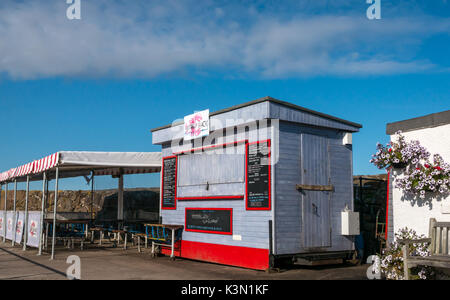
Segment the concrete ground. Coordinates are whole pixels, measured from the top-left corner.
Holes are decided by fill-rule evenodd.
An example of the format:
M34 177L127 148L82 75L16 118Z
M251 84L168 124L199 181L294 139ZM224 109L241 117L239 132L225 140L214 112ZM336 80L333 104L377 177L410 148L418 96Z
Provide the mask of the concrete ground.
M46 252L41 256L37 256L37 249L29 249L23 252L20 246L11 247L10 242L4 243L0 241L0 280L25 280L29 279L36 280L66 280L66 271L69 266L66 262L67 257L71 255L79 255L81 262L81 280L96 280L100 279L109 280L307 280L362 280L367 279L366 274L367 266L339 265L315 267L292 266L275 273L271 273L182 259L171 261L166 257L151 258L148 250L139 254L135 248L130 248L126 251L120 248L102 247L96 246L83 251L76 249L72 250L61 248L57 249L55 260L49 261L50 256Z

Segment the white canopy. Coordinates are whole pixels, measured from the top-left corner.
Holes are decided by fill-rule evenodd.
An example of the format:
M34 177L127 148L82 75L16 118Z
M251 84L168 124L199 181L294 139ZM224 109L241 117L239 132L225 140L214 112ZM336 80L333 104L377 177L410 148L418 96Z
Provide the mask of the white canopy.
M0 173L0 183L8 182L14 180L15 182L29 180L34 181L39 180L43 180L42 204L41 217L41 223L43 225L46 182L55 178L55 190L53 220L53 227L51 259L54 259L56 232L56 222L58 194L58 182L59 178L63 178L94 175L115 175L119 177L118 184L118 221L123 221L123 180L121 180L123 174L153 173L160 172L162 163L162 153L130 152L92 152L62 151L2 173ZM28 215L28 198L29 184L27 184L25 214ZM41 253L42 243L39 241L39 253ZM7 194L5 192L5 212L7 202L6 200ZM91 180L92 191L94 188L94 181ZM14 210L16 202L16 197L14 197ZM17 191L17 183L13 189ZM24 228L28 228L26 222ZM39 235L42 236L42 229Z
M18 181L24 181L29 174L32 180L41 180L42 176L40 176L43 172L47 172L47 177L51 178L56 169L59 168L60 177L73 177L87 175L93 172L96 175L108 175L131 174L160 172L162 160L162 156L160 152L99 152L77 151L61 151L14 169L4 172L0 174L0 182L9 181L15 179Z

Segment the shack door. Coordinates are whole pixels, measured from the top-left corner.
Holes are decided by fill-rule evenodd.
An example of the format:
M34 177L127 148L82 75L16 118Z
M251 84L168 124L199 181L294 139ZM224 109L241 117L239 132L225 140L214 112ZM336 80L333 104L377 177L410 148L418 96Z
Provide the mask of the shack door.
M302 236L303 248L314 248L331 247L331 233L330 204L331 192L327 191L313 190L301 190L302 208ZM301 185L326 186L331 184L330 173L329 140L324 137L308 134L301 134L301 164L300 168L302 173L301 180Z

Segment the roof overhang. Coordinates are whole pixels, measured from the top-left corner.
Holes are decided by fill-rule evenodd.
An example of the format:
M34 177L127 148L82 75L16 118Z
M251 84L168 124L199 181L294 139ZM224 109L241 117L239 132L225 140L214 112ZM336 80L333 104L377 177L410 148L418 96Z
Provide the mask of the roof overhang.
M237 105L210 113L210 117L211 117L228 112L264 102L269 102L279 104L292 109L304 112L321 117L335 121L340 122L344 124L358 128L362 128L362 125L357 123L352 122L339 118L326 114L309 109L284 101L282 101L269 96L241 104ZM183 124L183 122L175 122L171 124L151 129L151 132L159 131L160 130L165 129Z
M308 109L294 104L282 101L269 97L265 97L260 99L238 105L225 109L210 113L210 132L216 132L233 127L244 127L255 122L271 120L285 121L302 125L353 133L359 131L362 125ZM169 125L164 126L152 129L152 140L153 144L162 144L167 142L180 140L184 138L184 121L176 121Z
M424 116L387 124L386 128L386 132L388 135L392 135L399 131L405 132L434 127L450 124L450 110L432 114Z

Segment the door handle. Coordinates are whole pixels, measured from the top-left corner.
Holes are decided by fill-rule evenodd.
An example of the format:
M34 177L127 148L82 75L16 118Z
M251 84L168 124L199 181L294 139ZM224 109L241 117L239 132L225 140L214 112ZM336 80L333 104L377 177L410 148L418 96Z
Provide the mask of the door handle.
M318 206L313 203L312 204L312 208L313 214L317 215L318 216L319 216L318 211Z

